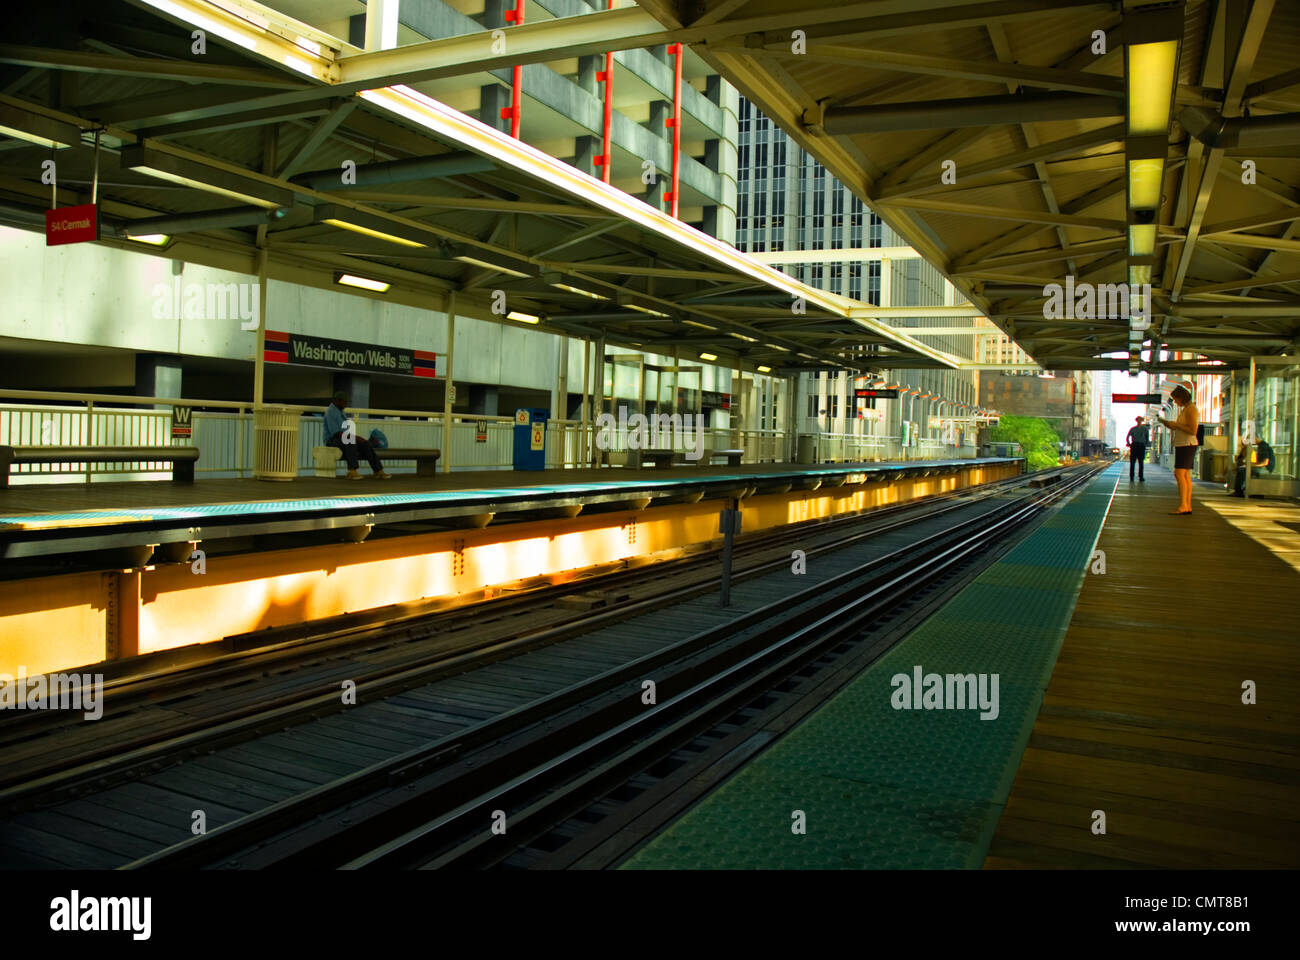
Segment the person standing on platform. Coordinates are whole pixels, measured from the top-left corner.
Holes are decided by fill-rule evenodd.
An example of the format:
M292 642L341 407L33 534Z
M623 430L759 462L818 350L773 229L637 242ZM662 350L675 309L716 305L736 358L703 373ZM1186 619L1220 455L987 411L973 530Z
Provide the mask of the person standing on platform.
M1134 427L1130 428L1126 437L1126 444L1129 448L1130 472L1130 483L1134 480L1135 465L1136 467L1138 480L1144 483L1144 466L1147 447L1149 443L1149 428L1146 424L1144 417L1138 416Z
M1178 418L1174 420L1159 418L1160 422L1172 431L1175 456L1174 471L1179 493L1179 508L1170 515L1190 515L1192 511L1192 483L1190 475L1197 448L1197 433L1199 425L1199 412L1192 399L1192 394L1186 385L1180 384L1173 389L1171 397L1175 404L1181 408Z
M324 410L324 435L326 444L341 450L348 466L347 480L362 480L359 470L359 457L365 457L374 471L375 478L384 480L391 479L392 475L385 472L381 462L369 442L355 437L355 428L345 434L345 420L344 412L349 397L344 393L340 392L334 395L332 403ZM345 443L345 435L353 441Z

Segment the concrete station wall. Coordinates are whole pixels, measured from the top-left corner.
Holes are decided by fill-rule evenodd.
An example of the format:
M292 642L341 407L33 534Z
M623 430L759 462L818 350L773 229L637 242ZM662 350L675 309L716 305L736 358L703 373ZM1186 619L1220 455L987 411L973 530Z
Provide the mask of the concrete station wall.
M184 292L192 285L245 285L246 303L255 304L255 276L172 260L168 257L90 244L47 247L41 234L0 227L0 295L7 308L0 312L0 336L51 344L51 354L71 345L252 363L257 331L241 329L240 311L194 319L185 317ZM446 373L446 315L440 311L272 280L268 282L266 323L269 329L431 351L437 353L439 376ZM494 323L466 317L456 318L454 372L456 382L507 386L551 393L555 389L563 337L511 323ZM89 382L82 364L50 364L47 383L21 382L23 388L73 391L108 384L98 367ZM569 394L581 394L584 343L570 339L567 365ZM706 365L702 389L730 392L731 371ZM270 376L300 381L309 390L307 369L276 365ZM634 374L626 367L618 370L618 395L637 397ZM113 383L130 386L126 363L110 363ZM182 286L181 316L176 316L174 293L177 279ZM646 354L649 363L671 365L671 357ZM609 347L606 352L636 355L636 351ZM466 409L465 398L458 396L457 410ZM681 380L693 388L694 378Z

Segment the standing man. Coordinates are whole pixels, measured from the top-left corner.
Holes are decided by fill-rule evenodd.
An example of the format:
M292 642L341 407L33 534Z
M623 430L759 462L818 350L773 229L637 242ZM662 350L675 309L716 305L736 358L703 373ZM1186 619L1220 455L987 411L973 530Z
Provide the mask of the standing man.
M1134 480L1135 465L1139 482L1144 482L1144 465L1146 454L1146 449L1149 443L1149 429L1146 425L1144 417L1138 416L1134 427L1130 428L1126 437L1126 444L1129 448L1130 454L1130 483Z
M368 441L355 437L355 426L345 429L347 423L344 413L348 399L345 393L339 392L334 395L332 403L324 410L324 431L325 444L341 450L348 466L347 480L362 480L358 471L359 463L359 456L364 456L372 468L376 479L391 479L392 475L385 473L381 462Z

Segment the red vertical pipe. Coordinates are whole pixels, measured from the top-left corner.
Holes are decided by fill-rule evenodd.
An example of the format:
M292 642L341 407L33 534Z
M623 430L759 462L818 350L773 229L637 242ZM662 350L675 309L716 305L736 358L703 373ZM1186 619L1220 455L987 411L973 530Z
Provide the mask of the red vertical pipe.
M679 167L680 153L681 99L681 87L683 48L679 42L668 47L668 52L675 57L674 98L674 106L673 117L665 121L666 125L673 129L672 187L668 196L671 201L671 215L676 219L678 215Z
M612 94L614 58L612 53L606 53L605 58L605 70L597 73L597 81L604 83L604 101L603 138L602 154L593 162L602 168L602 179L607 184L611 182L612 162L612 145L611 140L612 118ZM613 10L614 0L607 0L607 9Z
M502 110L502 117L511 119L511 136L518 140L520 133L522 81L522 66L517 65L513 67L512 80L512 106ZM517 25L523 25L525 16L525 6L526 0L516 0L516 9L505 12L504 16L507 23Z

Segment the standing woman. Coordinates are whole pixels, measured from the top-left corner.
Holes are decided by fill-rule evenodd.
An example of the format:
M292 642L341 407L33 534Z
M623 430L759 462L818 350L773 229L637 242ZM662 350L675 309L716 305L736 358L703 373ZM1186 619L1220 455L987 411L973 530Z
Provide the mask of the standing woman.
M1190 474L1197 447L1197 434L1199 423L1199 412L1192 400L1192 394L1186 386L1180 384L1173 389L1171 397L1181 410L1176 420L1159 419L1161 423L1172 431L1175 455L1174 472L1180 497L1179 508L1170 515L1187 515L1192 513L1192 485Z

